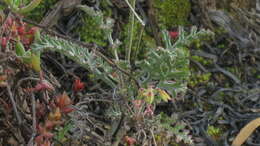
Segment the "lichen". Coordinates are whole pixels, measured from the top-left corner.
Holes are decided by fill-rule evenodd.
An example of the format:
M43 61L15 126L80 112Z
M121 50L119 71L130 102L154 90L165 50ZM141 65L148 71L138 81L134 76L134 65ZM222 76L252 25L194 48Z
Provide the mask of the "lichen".
M163 0L165 1L159 0L154 0L154 6L156 14L156 18L158 21L160 27L163 28L169 29L180 25L187 25L188 23L188 18L191 8L191 6L189 0Z

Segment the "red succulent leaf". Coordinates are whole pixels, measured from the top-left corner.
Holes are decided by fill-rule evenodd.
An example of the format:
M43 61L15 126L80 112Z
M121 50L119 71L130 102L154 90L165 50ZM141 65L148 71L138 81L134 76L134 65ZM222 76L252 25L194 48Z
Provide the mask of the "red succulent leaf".
M2 37L1 39L0 37L1 44L1 48L6 48L8 41L7 37Z
M63 124L62 123L62 121L56 121L46 120L45 123L45 128L49 130L53 129L55 126Z
M63 94L58 96L56 99L56 103L58 107L62 109L63 108L71 104L72 103L69 97L66 93L67 92L63 92Z
M11 26L13 23L13 19L9 17L10 18L7 18L6 22L7 26Z
M53 129L54 126L55 128L55 123L52 121L56 120L53 113L49 113L48 118L48 119L49 120L45 121L45 125L46 129ZM59 118L58 120L60 120Z
M21 40L22 44L27 46L31 44L33 42L29 39L31 38L22 37Z
M177 31L170 31L169 34L172 39L176 39L179 35L179 32Z
M50 132L46 129L46 125L42 126L40 123L38 126L37 124L37 128L39 135L41 135L45 138L49 139L53 137L54 135L54 134Z
M76 79L74 82L73 86L73 90L76 92L80 91L84 89L84 83L82 83L80 79Z
M73 111L74 109L70 107L67 106L69 106L73 103L72 102L68 95L67 95L65 91L63 94L58 96L56 99L56 103L57 107L59 107L61 111L61 112L66 114Z
M125 136L124 139L125 143L129 146L135 145L133 144L137 142L136 141L134 138L127 136Z
M29 31L28 30L27 34L32 35L36 34L34 33L39 29L36 27L31 27Z
M71 112L75 110L74 109L70 107L66 107L61 110L63 114L64 112L66 114Z
M144 110L144 115L151 116L155 113L154 112L153 108L151 104L147 105L145 112Z
M55 89L48 81L44 80L40 82L33 88L26 89L28 90L26 91L32 92L37 91L35 92L40 91L46 90L50 91L54 91Z
M43 135L37 135L39 136L35 137L35 142L38 146L39 145L43 142L43 137L44 139Z
M21 35L21 36L25 34L25 27L23 26L18 26L17 29L19 35Z
M46 130L43 134L44 137L48 139L52 138L54 135L53 133L47 131Z

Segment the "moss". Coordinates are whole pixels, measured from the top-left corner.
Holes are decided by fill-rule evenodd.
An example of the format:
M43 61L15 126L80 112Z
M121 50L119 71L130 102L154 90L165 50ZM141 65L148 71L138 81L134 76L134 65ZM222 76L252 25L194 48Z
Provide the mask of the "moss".
M221 44L217 45L217 48L221 49L225 49L225 44Z
M100 6L101 11L102 9L102 16L98 17L89 16L88 14L84 14L82 20L83 21L82 25L77 28L76 31L80 34L82 41L89 43L94 43L98 45L103 47L108 45L108 43L107 32L103 29L101 28L100 19L104 19L104 23L105 23L105 19L112 16L112 10L107 2L108 1L101 1Z
M209 127L208 125L207 132L210 136L216 140L220 138L218 137L220 137L222 132L221 128L220 128L210 125Z
M210 73L197 73L193 70L192 72L191 70L191 76L188 84L190 87L194 87L198 85L199 84L203 84L209 82L210 79L212 74Z
M76 31L80 34L82 41L89 43L94 43L100 46L106 46L108 44L107 37L106 33L101 29L99 24L99 20L98 20L91 16L89 16L86 14L84 14L83 19L83 25L77 28Z
M202 64L203 65L209 65L213 63L212 60L208 59L204 59L203 57L194 55L194 56L191 57L192 59Z
M189 83L188 83L190 87L194 87L199 84L203 84L209 82L209 81L211 78L212 74L210 73L202 73L197 71L195 67L192 67L191 70L191 75ZM212 64L213 61L209 59L206 59L202 57L198 56L194 55L196 56L191 56L192 59L200 63L204 66L206 66Z
M156 14L156 19L158 20L160 27L169 29L173 27L175 27L179 25L187 25L188 23L188 18L191 8L191 6L189 0L163 0L165 1L159 0L154 0L154 6Z
M260 79L260 74L258 74L257 77L257 79Z
M28 17L33 20L37 22L40 22L45 15L55 4L58 0L42 0L42 2L31 12L27 14L27 18Z
M104 16L107 17L111 17L112 15L112 10L109 3L108 4L107 0L102 0L100 3L100 8L102 11Z

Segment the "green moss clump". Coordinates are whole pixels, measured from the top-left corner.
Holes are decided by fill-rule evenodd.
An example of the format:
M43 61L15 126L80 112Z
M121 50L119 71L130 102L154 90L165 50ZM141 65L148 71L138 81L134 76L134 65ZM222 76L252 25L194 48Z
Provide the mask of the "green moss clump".
M100 9L102 10L104 17L111 17L112 15L112 11L111 6L108 2L107 0L102 0L100 3Z
M210 125L209 127L208 125L207 132L210 136L216 140L220 137L222 132L221 128L220 128Z
M31 12L27 14L27 18L28 17L33 20L37 22L40 22L45 15L55 4L58 0L42 0L40 4L33 10Z
M191 78L190 76L189 86L194 87L199 84L203 84L209 82L209 81L211 78L212 74L210 72L208 73L203 73L196 71L196 70L193 66L191 73ZM212 64L213 62L212 60L203 58L203 57L198 56L194 55L196 56L191 56L192 59L200 63L204 66L206 66Z
M260 73L259 76L258 74L256 78L259 79L260 79Z
M195 56L190 57L194 60L197 61L203 65L209 65L213 63L213 61L209 59L204 59L203 57L194 55Z
M107 35L104 31L104 30L100 28L100 24L99 20L95 19L95 17L90 16L86 14L83 17L83 25L79 27L78 27L76 31L80 34L82 41L89 43L94 43L100 46L104 46L108 45L107 36Z
M187 25L188 23L188 18L191 8L191 6L189 0L163 0L165 1L159 0L154 0L154 6L153 6L155 9L157 19L160 26L160 27L169 29L170 28L175 27L179 25Z
M98 11L94 12L97 14L90 14L92 15L87 14L84 14L82 19L83 23L81 26L80 26L75 30L80 34L82 41L89 43L94 43L98 45L103 47L108 45L108 32L100 25L105 25L102 23L106 23L106 18L107 18L111 17L112 13L112 9L111 9L109 4L105 1L101 1L100 6L102 10L103 11L97 12ZM93 16L93 15L95 15L97 16Z
M195 73L191 73L190 81L189 81L188 85L192 87L194 87L199 84L203 84L209 82L210 79L212 74L210 73L205 73L201 74L197 73L193 74Z

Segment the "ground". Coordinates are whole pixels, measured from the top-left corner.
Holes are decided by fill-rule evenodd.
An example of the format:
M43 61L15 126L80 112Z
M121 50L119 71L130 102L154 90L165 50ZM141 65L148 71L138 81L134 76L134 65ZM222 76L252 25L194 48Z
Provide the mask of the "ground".
M0 121L0 145L15 145L30 144L47 146L52 145L129 145L156 145L160 146L167 145L179 146L186 145L231 145L239 131L248 123L253 120L259 118L260 77L258 36L255 21L244 21L251 20L254 8L253 1L249 3L234 0L217 3L213 0L204 0L199 2L195 0L151 0L143 1L129 0L129 4L124 1L115 0L93 1L79 1L81 5L73 5L65 15L66 3L56 10L56 0L47 0L41 2L36 8L26 13L20 13L19 9L26 8L30 1L10 3L0 3L0 24L1 28L0 39L1 46L0 53ZM260 143L259 139L259 128L253 126L249 126L252 132L245 142L238 136L238 141L248 146ZM45 26L38 25L49 14L54 14L56 19Z

